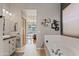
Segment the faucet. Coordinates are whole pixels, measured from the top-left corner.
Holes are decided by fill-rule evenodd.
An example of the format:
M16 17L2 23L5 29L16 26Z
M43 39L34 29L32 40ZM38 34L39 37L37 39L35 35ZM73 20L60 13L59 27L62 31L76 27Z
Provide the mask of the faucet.
M56 56L60 50L61 49L57 49L55 53Z
M54 49L50 49L52 50L52 53L54 53Z

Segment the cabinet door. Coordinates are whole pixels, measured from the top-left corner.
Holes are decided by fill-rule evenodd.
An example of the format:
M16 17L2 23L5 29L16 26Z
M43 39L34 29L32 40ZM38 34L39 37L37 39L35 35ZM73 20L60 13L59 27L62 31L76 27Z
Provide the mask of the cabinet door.
M10 55L9 52L9 47L10 41L8 40L4 40L4 51L3 52L5 56L9 56Z
M16 46L16 38L13 38L12 41L12 48L13 46L12 51L15 52Z
M11 40L10 47L10 55L15 52L16 46L16 40L15 42L16 38L11 38L10 42Z

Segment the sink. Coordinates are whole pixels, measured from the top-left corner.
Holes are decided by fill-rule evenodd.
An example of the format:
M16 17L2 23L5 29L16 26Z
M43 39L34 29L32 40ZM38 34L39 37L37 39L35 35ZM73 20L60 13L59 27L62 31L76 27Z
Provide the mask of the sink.
M2 38L8 38L12 36L9 35L6 35L2 36Z

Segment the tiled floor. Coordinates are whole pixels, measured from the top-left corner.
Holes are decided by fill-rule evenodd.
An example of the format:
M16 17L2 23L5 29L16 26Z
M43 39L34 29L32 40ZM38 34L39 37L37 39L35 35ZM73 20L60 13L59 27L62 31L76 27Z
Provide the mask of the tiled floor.
M15 55L20 56L45 56L46 54L45 55L45 50L43 49L37 49L36 46L36 41L34 40L28 40L28 41L25 47L24 48L24 54L23 52L15 53Z
M45 53L44 49L37 49L36 47L36 43L35 45L36 41L34 40L28 40L28 44L27 42L25 49L24 50L24 56L44 56L45 54Z

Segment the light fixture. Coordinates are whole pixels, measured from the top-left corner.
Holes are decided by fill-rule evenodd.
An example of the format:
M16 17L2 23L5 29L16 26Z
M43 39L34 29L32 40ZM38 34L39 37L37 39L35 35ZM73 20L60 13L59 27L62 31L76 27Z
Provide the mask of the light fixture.
M9 14L8 10L7 12L6 10L6 14Z
M44 21L42 23L40 23L46 27L50 24L48 23L51 23L51 19L50 18L46 18L42 20Z
M12 16L12 13L9 13L10 16Z
M1 10L4 12L7 10L3 9Z
M51 24L51 28L54 29L56 30L54 31L58 31L59 30L59 26L58 22L60 22L54 19L52 23Z
M50 26L48 25L51 24L51 28L55 30L56 31L60 30L59 29L59 23L57 22L60 22L55 19L53 19L53 22L50 18L47 18L43 19L43 22L41 22L41 26L42 25L46 27Z
M2 9L3 16L5 16L6 10L4 9Z

